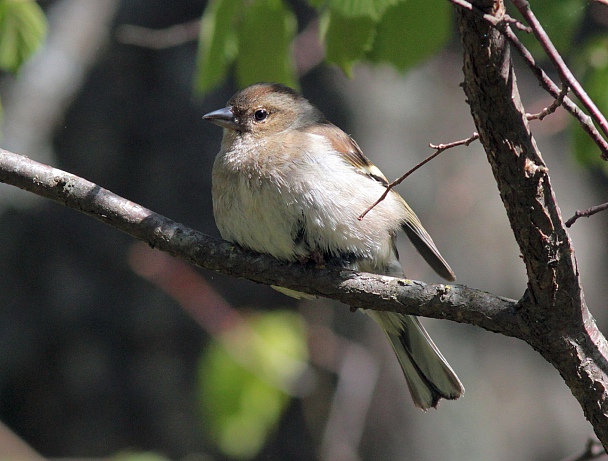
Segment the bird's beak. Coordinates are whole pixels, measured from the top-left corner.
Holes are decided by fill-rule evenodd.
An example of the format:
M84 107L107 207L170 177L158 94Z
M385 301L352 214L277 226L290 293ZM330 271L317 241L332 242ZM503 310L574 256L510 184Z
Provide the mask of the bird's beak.
M222 127L234 130L237 130L239 126L235 119L235 118L232 106L230 106L208 113L203 116L203 119L211 122Z

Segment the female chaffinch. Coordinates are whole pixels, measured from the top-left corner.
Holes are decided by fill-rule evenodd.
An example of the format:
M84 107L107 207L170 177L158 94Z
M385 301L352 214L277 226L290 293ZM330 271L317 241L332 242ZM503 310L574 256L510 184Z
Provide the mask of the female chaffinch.
M369 161L352 138L327 120L319 110L291 88L275 83L261 83L247 87L233 96L225 108L206 114L203 118L224 128L221 148L215 160L212 173L213 211L222 238L246 248L286 261L312 260L355 270L403 277L395 242L397 230L402 229L422 256L439 275L450 281L455 280L454 274L415 214L399 194L393 190L360 221L357 217L384 192L388 183L382 172ZM369 309L364 311L380 325L391 343L402 368L415 404L424 410L436 406L441 398L456 399L465 392L462 384L416 317ZM306 295L279 287L275 288L291 296L301 297Z

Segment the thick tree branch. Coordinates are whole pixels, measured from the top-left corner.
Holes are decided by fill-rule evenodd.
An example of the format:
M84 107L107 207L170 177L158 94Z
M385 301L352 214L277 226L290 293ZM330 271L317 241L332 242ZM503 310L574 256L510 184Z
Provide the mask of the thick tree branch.
M526 334L517 315L517 302L460 285L428 285L420 282L333 268L321 268L296 264L284 264L270 257L246 251L229 243L206 235L180 224L130 201L77 176L4 150L0 149L0 181L53 200L97 219L153 247L206 269L266 284L278 285L304 292L339 300L352 307L394 311L473 324L489 330L511 336L520 337Z
M519 312L530 331L528 343L556 367L578 401L604 447L608 448L608 347L585 303L573 249L553 193L546 166L531 134L518 91L507 40L499 31L478 15L461 8L457 8L458 23L464 49L464 88L480 138L493 172L528 274L528 288ZM501 0L479 0L473 3L485 13L499 18L504 15L504 5Z

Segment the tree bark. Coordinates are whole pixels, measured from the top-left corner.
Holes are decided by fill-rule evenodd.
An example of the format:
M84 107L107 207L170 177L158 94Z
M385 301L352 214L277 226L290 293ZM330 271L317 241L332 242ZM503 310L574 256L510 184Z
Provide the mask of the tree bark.
M578 401L604 447L608 450L608 347L585 303L574 252L551 187L548 171L529 128L518 90L509 47L503 35L479 16L457 7L457 19L464 51L464 89L479 134L490 164L516 240L519 246L528 276L528 286L516 313L522 324L523 339L556 367ZM505 13L502 0L494 1L476 1L475 6L499 18Z

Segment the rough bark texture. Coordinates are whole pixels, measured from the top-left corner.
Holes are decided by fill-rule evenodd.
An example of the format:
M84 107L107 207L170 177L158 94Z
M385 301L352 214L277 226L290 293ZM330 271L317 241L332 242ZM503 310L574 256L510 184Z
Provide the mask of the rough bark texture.
M605 339L599 331L585 303L574 253L552 190L547 168L531 134L519 96L509 48L504 37L477 15L458 8L458 24L464 49L464 87L475 123L490 164L514 234L521 251L528 275L528 287L516 313L522 324L523 339L555 366L579 402L605 448L608 448L607 363L608 350ZM503 1L480 1L475 4L487 13L500 17L504 12Z

